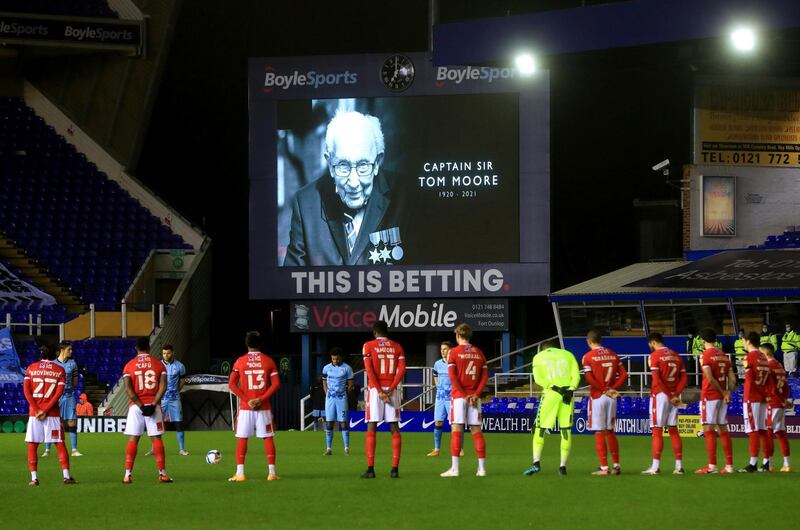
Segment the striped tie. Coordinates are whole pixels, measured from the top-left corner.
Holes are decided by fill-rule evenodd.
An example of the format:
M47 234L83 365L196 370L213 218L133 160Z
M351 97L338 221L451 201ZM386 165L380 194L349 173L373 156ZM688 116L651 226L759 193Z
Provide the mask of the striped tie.
M348 249L349 252L352 253L357 237L357 233L355 229L354 217L346 213L345 214L345 230L347 239Z

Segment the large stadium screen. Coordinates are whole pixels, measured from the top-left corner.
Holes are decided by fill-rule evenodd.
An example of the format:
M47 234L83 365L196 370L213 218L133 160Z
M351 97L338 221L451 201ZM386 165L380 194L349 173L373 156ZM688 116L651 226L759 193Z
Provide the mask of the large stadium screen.
M432 67L422 55L273 59L250 60L250 295L254 299L452 296L515 296L545 294L549 288L549 225L548 86L546 74L524 79L511 69Z

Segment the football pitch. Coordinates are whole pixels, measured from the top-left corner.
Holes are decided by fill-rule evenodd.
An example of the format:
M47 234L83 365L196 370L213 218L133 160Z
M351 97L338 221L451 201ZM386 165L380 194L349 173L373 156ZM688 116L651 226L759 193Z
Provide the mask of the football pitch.
M0 492L3 528L234 528L257 527L290 528L363 528L369 525L392 528L447 528L497 524L504 528L532 527L545 528L752 528L793 527L800 504L800 477L797 472L696 476L692 472L706 463L703 439L684 439L685 476L672 476L671 448L667 437L662 476L639 476L650 461L649 438L620 436L623 475L602 477L589 475L598 466L592 436L574 436L568 477L557 475L559 436L548 436L540 474L526 478L520 473L530 464L530 435L487 434L487 478L475 477L476 462L470 437L466 436L460 478L443 479L437 475L450 466L448 447L438 459L424 456L432 447L431 433L404 433L400 480L389 479L390 435L379 432L375 480L359 479L365 467L363 433L352 433L351 456L343 455L340 435L335 433L334 456L323 457L324 432L277 432L277 469L282 481L267 482L263 443L251 438L247 463L247 483L227 483L235 468L235 439L230 432L187 432L188 457L178 456L174 433L165 434L168 473L176 480L173 484L157 484L154 459L143 455L150 443L142 439L131 485L121 484L126 437L121 434L80 434L80 449L86 456L70 459L78 485L63 486L56 453L39 461L40 487L29 487L25 445L21 434L0 434ZM735 466L746 464L747 440L735 439ZM206 465L204 456L209 449L219 449L224 457L219 465ZM449 435L444 435L443 445L449 444Z

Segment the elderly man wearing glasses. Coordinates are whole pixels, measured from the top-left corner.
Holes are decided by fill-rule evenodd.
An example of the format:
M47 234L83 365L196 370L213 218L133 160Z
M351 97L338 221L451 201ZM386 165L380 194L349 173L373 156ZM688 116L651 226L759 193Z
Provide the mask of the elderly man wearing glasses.
M388 177L381 168L384 157L384 139L379 118L353 111L339 111L329 123L326 131L324 156L328 167L327 174L298 190L293 202L289 244L283 266L363 265L379 265L402 262L404 252L399 226L400 198L391 196Z

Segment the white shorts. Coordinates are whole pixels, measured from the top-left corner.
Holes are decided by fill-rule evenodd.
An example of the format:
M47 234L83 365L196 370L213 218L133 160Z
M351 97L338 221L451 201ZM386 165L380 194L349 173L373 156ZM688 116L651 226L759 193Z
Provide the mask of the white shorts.
M131 436L141 436L146 430L148 437L159 436L164 433L164 425L161 407L160 405L155 405L155 412L150 416L144 416L140 408L137 405L133 404L129 407L124 434Z
M593 431L610 430L614 431L615 427L616 411L617 400L605 395L599 397L590 399L587 413L588 425L588 429Z
M661 392L651 397L649 406L650 410L650 417L651 427L660 428L677 426L677 418L678 410L676 406L671 403L666 393Z
M766 422L767 402L751 402L745 401L743 404L743 416L745 429L745 433L755 432L761 430L766 430Z
M481 411L481 405L473 406L468 404L466 398L451 398L450 415L450 425L459 424L473 426L479 426L482 424Z
M785 416L786 410L782 407L773 408L768 406L768 421L770 430L775 433L783 431L786 432L786 420Z
M378 390L375 388L369 388L366 403L365 419L367 423L383 421L389 423L400 421L400 408L401 402L399 389L395 389L390 395L388 404L384 402L380 399ZM383 391L388 391L388 387L383 387Z
M236 422L236 432L235 436L238 438L249 438L255 436L259 438L265 438L274 436L272 415L270 410L239 410Z
M39 420L32 416L28 420L25 441L35 443L54 443L62 441L62 431L61 418L58 416L46 416L43 420Z
M702 399L700 404L701 418L701 423L704 425L727 425L727 405L722 399L710 400Z

